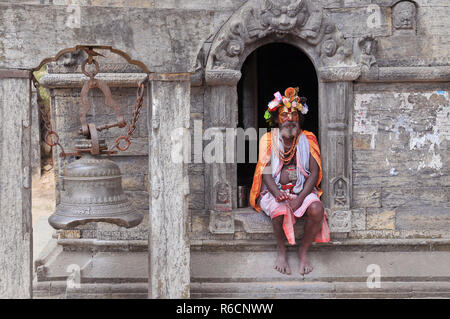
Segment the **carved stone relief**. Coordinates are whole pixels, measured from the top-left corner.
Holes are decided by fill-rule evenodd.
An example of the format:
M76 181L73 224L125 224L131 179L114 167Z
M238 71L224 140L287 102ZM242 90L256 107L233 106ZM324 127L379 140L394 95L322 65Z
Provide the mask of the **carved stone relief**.
M349 189L349 185L348 180L344 177L337 177L332 180L332 208L349 208L350 206Z
M374 55L375 55L377 47L377 40L372 36L365 36L358 41L358 45L360 49L360 58L359 60L363 70L368 71L372 66L376 64L376 59Z
M231 189L230 185L222 181L218 181L215 185L214 189L213 208L210 212L210 218L209 229L211 233L218 234L234 234L234 215L232 211L232 206Z
M404 29L415 29L416 21L416 7L414 3L409 1L401 1L394 6L393 11L393 26L395 30Z
M326 192L324 202L329 208L330 213L328 217L335 232L351 232L350 187L348 172L352 162L348 158L349 148L347 122L352 90L350 82L357 79L361 74L362 70L369 69L375 65L376 40L372 37L363 38L358 42L359 50L356 62L353 50L353 40L345 39L343 33L338 30L335 24L327 15L319 3L311 0L249 0L236 12L231 17L218 33L210 48L205 67L205 82L208 93L205 97L205 105L210 105L207 113L215 112L215 106L226 103L229 107L228 111L233 112L237 107L236 85L241 76L241 67L248 55L259 46L273 42L285 42L300 48L309 56L316 67L321 81L334 83L322 83L319 88L322 98L320 102L322 108L329 110L329 116L321 118L322 133L327 137L322 140L323 147L334 159L324 158L324 183L323 187ZM209 230L215 234L231 234L234 230L234 213L238 221L242 216L232 210L231 199L231 191L226 195L226 189L233 185L232 174L224 173L220 175L212 174L209 182L211 186L209 207L210 215ZM250 227L248 222L243 222L245 232L265 232L266 227ZM212 116L205 115L205 127L218 125ZM215 164L218 171L229 172L225 164ZM233 115L227 125L237 126L237 118Z
M251 45L258 40L272 35L276 39L283 39L289 35L305 42L322 66L332 66L347 67L356 65L353 56L352 43L345 39L342 33L338 31L335 25L312 1L302 0L268 0L262 1L250 0L239 10L221 30L217 39L212 45L208 69L228 69L235 70L239 68L245 58L244 53L246 47Z
M335 210L330 212L328 216L328 220L330 231L330 232L337 233L351 232L351 217L352 215L350 210Z

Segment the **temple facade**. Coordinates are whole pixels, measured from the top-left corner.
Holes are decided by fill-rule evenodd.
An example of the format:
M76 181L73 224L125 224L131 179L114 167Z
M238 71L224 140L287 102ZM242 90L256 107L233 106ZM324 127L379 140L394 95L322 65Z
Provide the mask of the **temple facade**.
M64 149L73 149L80 125L80 92L87 78L81 74L81 63L88 55L76 46L98 46L100 70L97 76L110 86L113 98L124 108L125 121L131 121L139 81L148 78L142 109L129 149L109 157L120 167L123 189L134 209L144 214L143 221L137 227L127 228L105 222L94 222L57 231L35 263L27 253L4 262L9 273L33 274L20 291L21 296L82 298L135 297L167 298L238 297L293 297L388 296L403 297L450 296L450 234L450 157L448 151L450 136L450 33L450 4L436 0L318 0L233 0L219 1L133 0L57 0L0 2L0 62L1 122L6 123L0 131L2 183L1 196L0 229L6 228L0 245L14 241L18 251L31 252L30 166L32 101L29 73L45 61L48 73L39 81L50 93L52 123ZM247 152L244 161L237 160L240 145L249 152L267 127L263 115L274 92L298 85L310 108L304 127L317 135L321 149L323 176L321 185L332 242L314 245L311 252L315 270L304 278L299 275L284 276L271 269L276 247L270 218L249 208L248 197L256 162ZM114 117L100 91L91 90L89 121L107 123ZM53 152L58 206L64 187L63 171L75 158L61 158L56 147ZM116 127L99 133L109 146L121 132ZM368 284L374 268L381 271L381 288ZM181 143L182 161L173 162L174 139ZM303 221L295 225L297 240L302 238ZM17 293L4 282L4 295ZM227 137L240 129L244 138ZM22 118L4 111L19 109ZM67 285L72 275L80 285ZM290 252L293 266L296 262L294 249ZM173 134L181 127L183 135ZM11 148L22 151L8 154Z

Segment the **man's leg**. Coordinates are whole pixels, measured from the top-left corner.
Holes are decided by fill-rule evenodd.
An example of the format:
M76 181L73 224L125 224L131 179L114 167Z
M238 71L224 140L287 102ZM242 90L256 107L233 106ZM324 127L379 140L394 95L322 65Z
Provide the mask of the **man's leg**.
M273 227L277 243L277 257L273 268L280 272L280 273L289 275L291 274L291 270L287 261L287 256L285 242L285 237L283 229L283 223L284 215L276 217L272 219Z
M300 262L300 274L302 275L310 273L313 269L313 268L309 261L307 256L307 252L314 239L317 234L321 229L323 220L324 212L323 206L321 202L313 202L308 208L306 212L307 219L304 230L304 234L302 242L299 248L298 254Z

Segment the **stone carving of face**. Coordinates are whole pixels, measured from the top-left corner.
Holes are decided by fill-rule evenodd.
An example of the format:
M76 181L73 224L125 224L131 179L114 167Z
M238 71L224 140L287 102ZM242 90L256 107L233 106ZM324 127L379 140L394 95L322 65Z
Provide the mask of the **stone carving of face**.
M394 8L394 27L397 29L413 29L414 27L414 23L413 19L415 18L416 9L414 4L410 2L404 1L406 2L401 2L397 4Z
M299 15L300 10L304 7L304 0L265 0L265 7L262 13L262 19L263 25L267 26L278 34L285 34L289 31L293 29L298 24L303 24L306 19L306 15L302 14Z
M361 49L364 54L370 55L372 51L373 42L371 41L365 41L364 44L363 44Z
M374 37L371 36L367 36L363 38L358 43L362 53L366 55L372 55L375 53L376 49L377 41Z
M241 43L237 41L231 40L228 44L227 49L226 47L227 54L228 56L232 57L240 55L243 49Z
M337 48L337 46L336 42L332 39L327 39L329 40L325 40L322 45L322 51L329 57L333 56L336 52Z

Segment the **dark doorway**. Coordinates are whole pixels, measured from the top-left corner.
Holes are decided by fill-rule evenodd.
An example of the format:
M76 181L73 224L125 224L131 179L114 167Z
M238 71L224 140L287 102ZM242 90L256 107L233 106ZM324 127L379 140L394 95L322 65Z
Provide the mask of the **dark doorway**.
M318 82L314 66L310 59L300 50L293 46L282 43L273 43L261 47L250 54L244 63L241 71L242 75L237 87L238 91L238 126L246 129L250 127L261 128L269 128L263 116L269 103L274 97L274 93L278 91L283 95L286 87L299 87L301 96L306 97L309 111L305 118L303 129L313 132L318 137L319 128L318 123ZM247 154L246 163L237 163L237 181L239 186L245 186L250 190L256 163L249 163ZM248 144L246 150L248 151Z

